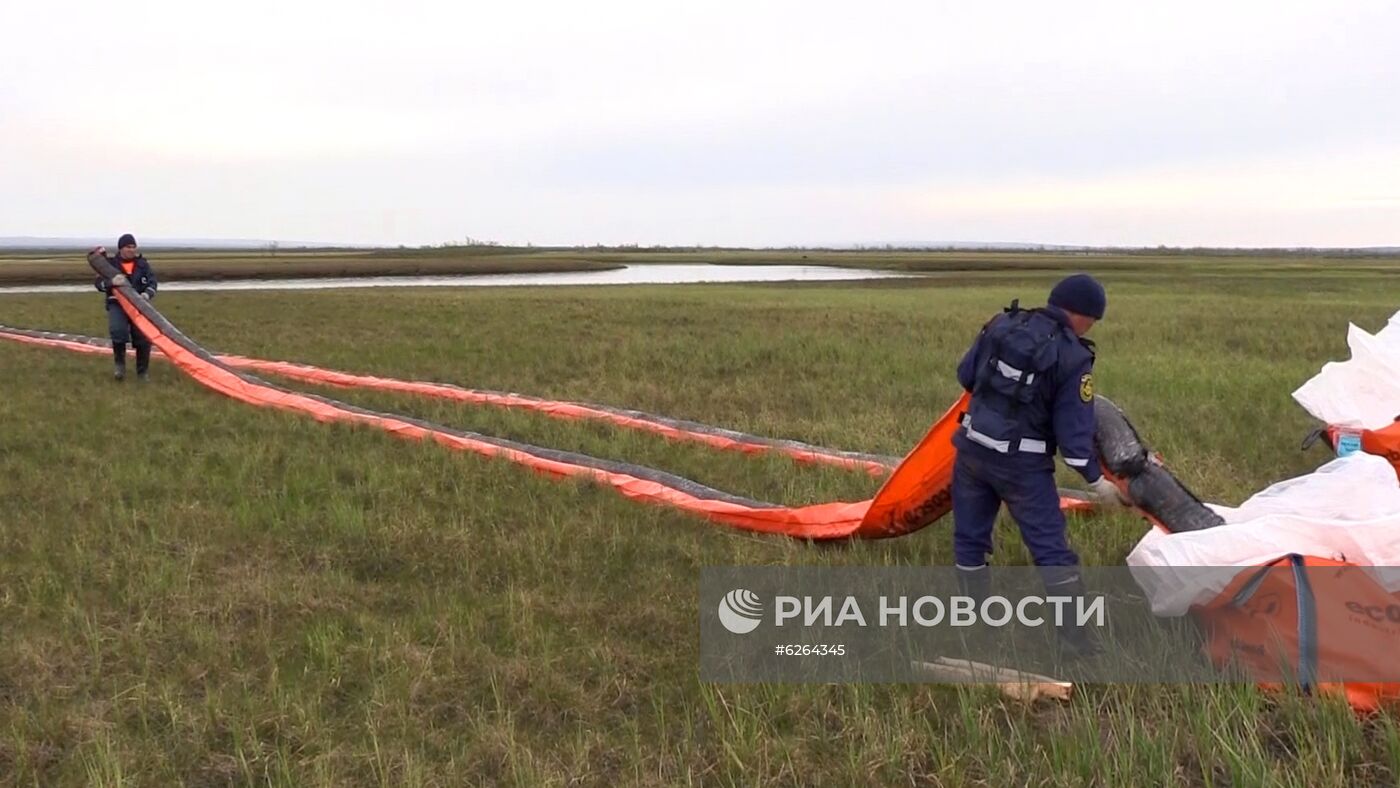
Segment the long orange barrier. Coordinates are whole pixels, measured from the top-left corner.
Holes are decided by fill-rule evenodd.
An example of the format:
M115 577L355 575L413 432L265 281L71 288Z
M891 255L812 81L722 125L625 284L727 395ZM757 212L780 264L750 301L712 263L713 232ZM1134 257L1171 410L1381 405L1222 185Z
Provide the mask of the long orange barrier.
M627 429L652 433L671 440L693 442L713 448L750 454L777 453L803 464L827 465L865 472L876 477L886 475L901 463L898 457L820 447L794 440L768 438L686 420L604 405L543 399L514 393L465 388L445 383L405 380L344 372L305 364L257 359L236 355L212 354L215 359L232 368L272 374L283 378L342 388L357 388L422 395L470 404L533 411L556 419L597 421ZM0 334L12 340L85 352L110 352L109 342L94 337L1 327Z
M112 290L123 311L167 359L204 386L250 404L304 413L322 421L339 421L372 425L402 437L435 442L488 456L501 457L555 476L589 477L635 500L673 506L715 521L751 530L808 539L881 538L903 535L923 527L943 516L950 508L951 471L955 453L951 441L964 400L948 409L872 500L787 507L731 495L665 472L480 435L401 416L370 411L320 396L290 391L233 368L239 366L308 381L346 387L363 387L440 396L467 402L537 410L558 418L587 418L747 453L777 451L800 462L831 464L873 473L888 471L893 458L827 449L797 442L769 439L638 412L577 403L558 403L501 392L480 392L448 385L356 375L302 365L237 357L215 357L184 336L148 302L123 286ZM0 327L0 336L16 341L91 353L108 353L99 339ZM1061 506L1074 512L1093 509L1090 502L1066 495ZM88 260L97 272L109 278L116 273L103 257L93 256Z

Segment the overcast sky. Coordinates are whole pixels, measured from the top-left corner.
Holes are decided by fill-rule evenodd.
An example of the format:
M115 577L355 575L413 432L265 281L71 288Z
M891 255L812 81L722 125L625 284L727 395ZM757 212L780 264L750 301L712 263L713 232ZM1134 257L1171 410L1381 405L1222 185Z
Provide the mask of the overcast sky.
M1400 245L1400 4L1392 0L1211 2L761 2L236 2L59 2L7 2L0 16L7 41L0 55L0 235L118 235L419 244L474 238L533 244L649 243L747 245L968 241L1170 245Z

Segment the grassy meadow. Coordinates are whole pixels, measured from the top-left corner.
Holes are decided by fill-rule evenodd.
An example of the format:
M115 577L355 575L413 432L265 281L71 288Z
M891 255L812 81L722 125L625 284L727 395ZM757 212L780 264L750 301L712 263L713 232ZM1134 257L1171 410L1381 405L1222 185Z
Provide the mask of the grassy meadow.
M581 484L552 482L515 466L248 406L209 393L157 360L150 385L112 383L107 359L0 342L0 578L0 783L20 785L1157 785L1385 785L1400 782L1400 725L1392 715L1358 719L1343 704L1236 687L1083 686L1070 704L1019 705L985 690L928 685L708 685L698 681L697 570L727 564L924 565L951 563L949 521L902 539L825 548L743 533ZM1100 271L1109 289L1109 316L1096 328L1098 391L1118 402L1186 484L1205 500L1234 504L1271 482L1314 469L1328 454L1297 448L1313 424L1288 394L1327 361L1344 357L1347 322L1375 330L1400 304L1400 263L1390 260L1091 258L1045 255L880 257L846 263L929 270L927 279L825 284L166 293L157 307L208 349L355 371L619 405L838 448L903 454L958 393L952 368L983 322L1015 296L1035 304L1064 270ZM614 429L389 394L330 390L339 399L492 434L655 466L730 491L790 504L869 498L880 482L859 474L725 454ZM0 324L105 335L102 300L96 295L0 295ZM1072 522L1072 540L1087 564L1120 564L1144 526L1123 514ZM1008 519L996 561L1029 563Z

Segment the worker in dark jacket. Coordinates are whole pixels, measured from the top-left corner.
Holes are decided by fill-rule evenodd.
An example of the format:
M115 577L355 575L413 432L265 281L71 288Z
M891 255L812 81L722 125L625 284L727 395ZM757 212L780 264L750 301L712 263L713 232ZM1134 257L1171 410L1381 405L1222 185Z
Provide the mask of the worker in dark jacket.
M128 342L134 345L137 357L137 376L142 381L147 381L152 344L130 321L111 291L111 285L130 284L137 293L148 300L154 297L158 286L157 279L149 263L140 253L134 236L128 233L121 236L118 242L118 256L106 258L120 272L110 282L98 275L95 288L106 295L105 303L115 363L114 377L118 381L124 380L126 368L126 353ZM105 247L99 247L93 251L106 255Z
M993 526L1002 503L1006 504L1051 594L1058 596L1083 596L1078 557L1070 547L1054 475L1054 456L1058 449L1067 465L1083 476L1101 505L1123 504L1116 485L1102 476L1094 445L1094 345L1083 337L1106 310L1106 293L1099 281L1080 273L1055 285L1044 308L1020 309L1017 302L987 323L957 368L958 380L972 396L954 441L957 451L952 490L955 558L963 592L976 598L986 598L990 584L987 559L992 551ZM1073 642L1081 633L1070 633Z

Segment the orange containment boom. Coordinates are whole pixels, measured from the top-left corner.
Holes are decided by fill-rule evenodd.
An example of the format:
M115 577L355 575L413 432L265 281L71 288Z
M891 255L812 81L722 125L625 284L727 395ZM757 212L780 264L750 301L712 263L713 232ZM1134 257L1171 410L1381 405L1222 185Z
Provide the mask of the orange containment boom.
M416 393L473 403L535 410L557 418L595 420L746 453L779 452L800 462L829 464L881 474L895 464L894 458L828 449L794 441L770 439L640 412L580 403L563 403L498 392L483 392L442 384L355 375L301 365L231 356L213 356L178 331L151 304L123 285L111 292L131 320L171 362L204 386L250 404L302 413L322 421L339 421L377 427L401 437L426 440L487 456L500 457L558 477L585 477L612 487L633 500L671 506L739 528L806 539L880 538L904 535L927 525L949 511L952 465L956 454L950 441L964 402L960 400L943 415L872 500L789 507L732 495L656 469L549 449L459 430L400 415L375 412L324 397L288 390L239 370L253 369L316 383ZM97 353L109 353L101 339L0 327L0 336L20 342ZM100 275L109 278L117 273L103 257L94 255L88 261ZM1062 497L1062 507L1076 511L1092 510L1092 503L1073 497Z
M420 395L478 405L533 411L554 419L598 421L622 428L656 434L669 440L698 443L716 449L750 454L777 453L803 464L826 465L865 472L874 477L884 476L900 464L900 457L826 448L794 440L763 437L711 425L634 410L590 403L550 400L514 393L466 388L450 384L364 375L296 363L257 359L235 355L211 354L218 362L235 369L267 373L290 379L342 388L367 389ZM0 335L11 340L84 352L110 353L109 342L93 337L0 326Z

